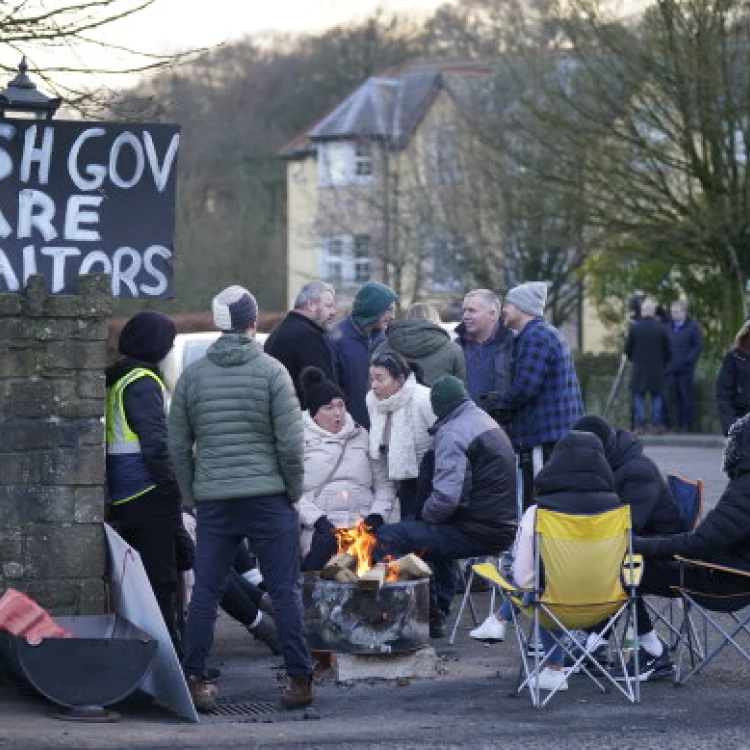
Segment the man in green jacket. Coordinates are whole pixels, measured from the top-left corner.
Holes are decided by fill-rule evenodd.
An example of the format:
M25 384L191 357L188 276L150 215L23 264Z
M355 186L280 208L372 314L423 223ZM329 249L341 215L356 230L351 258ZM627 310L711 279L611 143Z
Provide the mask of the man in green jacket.
M216 705L216 686L205 682L207 656L212 645L217 608L238 548L246 537L257 555L272 602L289 682L282 699L287 708L302 708L312 701L312 667L306 643L298 579L300 570L298 514L292 504L300 498L303 476L303 425L300 407L288 372L254 340L258 310L254 295L236 284L213 298L214 323L224 333L208 350L206 356L185 369L175 388L169 414L169 449L184 502L197 506L197 544L195 566L195 585L190 603L185 638L183 664L196 709L210 712Z

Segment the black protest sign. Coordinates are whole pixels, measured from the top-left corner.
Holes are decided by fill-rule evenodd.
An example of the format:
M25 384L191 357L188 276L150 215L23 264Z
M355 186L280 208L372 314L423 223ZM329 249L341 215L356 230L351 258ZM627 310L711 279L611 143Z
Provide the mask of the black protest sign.
M179 129L173 125L4 120L0 122L0 291L17 291L24 288L29 275L42 274L51 293L76 293L78 276L90 273L109 273L113 296L171 298L173 294L173 265L175 210L175 190Z

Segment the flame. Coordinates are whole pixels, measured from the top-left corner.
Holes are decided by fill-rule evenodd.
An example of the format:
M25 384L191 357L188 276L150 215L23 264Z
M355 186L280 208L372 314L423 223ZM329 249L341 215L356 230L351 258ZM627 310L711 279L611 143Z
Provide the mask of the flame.
M370 528L364 522L363 518L358 518L356 525L352 527L337 527L334 531L337 538L339 553L347 553L355 557L357 562L356 573L361 576L372 568L372 551L377 541L374 535L370 534Z
M399 581L399 564L390 556L384 557L384 562L386 565L386 571L385 582L390 583Z

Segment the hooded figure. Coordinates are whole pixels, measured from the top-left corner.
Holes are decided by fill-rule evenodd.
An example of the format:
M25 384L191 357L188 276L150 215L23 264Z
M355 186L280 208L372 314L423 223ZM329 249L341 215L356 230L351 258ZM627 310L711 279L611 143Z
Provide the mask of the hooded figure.
M682 531L682 524L677 506L667 483L658 467L644 452L641 440L631 432L611 427L604 419L595 415L586 415L573 424L573 429L591 433L599 438L603 446L606 459L613 472L615 490L623 502L630 505L634 532L643 536L673 534Z
M180 637L176 626L174 601L178 580L175 553L175 537L185 538L181 515L181 499L168 454L164 391L157 364L171 350L176 332L174 323L162 313L148 311L139 313L129 320L122 330L118 347L124 358L107 368L106 444L107 450L108 519L127 542L138 551L177 652L181 654Z
M737 568L750 572L750 414L732 424L726 443L723 468L729 479L727 486L714 509L710 511L696 529L666 537L636 538L634 546L636 552L641 552L646 558L667 560L676 555L690 559L696 559Z

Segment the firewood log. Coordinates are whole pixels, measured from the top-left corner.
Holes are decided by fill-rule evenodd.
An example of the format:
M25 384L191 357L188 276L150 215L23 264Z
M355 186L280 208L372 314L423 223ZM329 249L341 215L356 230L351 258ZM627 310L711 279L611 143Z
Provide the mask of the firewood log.
M352 570L346 569L342 569L344 570L339 570L335 577L335 580L340 583L358 583L359 579L356 573Z
M411 553L393 562L397 567L399 580L413 580L430 577L432 573L430 566L415 554Z
M356 557L347 553L340 553L331 558L320 573L320 578L328 580L335 580L337 575L340 571L347 570L353 571L356 567Z
M385 580L386 572L386 567L384 563L379 563L361 576L358 581L358 587L365 590L377 590L381 588Z

